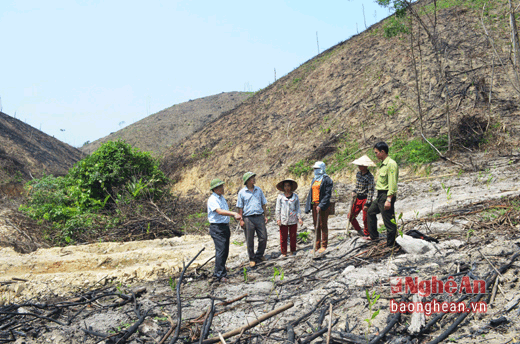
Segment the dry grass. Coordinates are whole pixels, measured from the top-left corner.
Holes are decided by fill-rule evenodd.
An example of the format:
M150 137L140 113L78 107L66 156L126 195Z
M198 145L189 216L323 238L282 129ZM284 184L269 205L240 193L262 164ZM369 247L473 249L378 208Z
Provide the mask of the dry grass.
M237 179L248 170L258 172L260 185L268 191L275 189L271 184L287 176L290 166L304 159L311 161L329 159L348 142L357 142L358 147L367 147L352 158L362 155L381 139L390 142L397 136L416 137L419 132L415 83L408 37L386 38L383 34L384 21L375 25L365 32L333 47L305 63L295 70L259 92L209 126L187 138L183 147L173 147L165 153L165 171L179 183L175 190L202 189L216 175L229 181ZM458 4L439 10L437 31L440 41L448 47L442 57L445 65L449 65L450 112L454 131L460 122L472 118L489 118L490 110L483 93L490 91L492 51L479 25L480 9L473 8L468 1L467 6ZM472 151L487 150L510 154L512 148L519 146L516 137L520 134L518 98L504 71L495 64L490 123L506 130L493 131ZM425 34L421 30L422 68L422 96L424 115L424 131L427 138L446 134L446 109L445 84L439 74L434 52ZM506 47L507 37L498 35L503 25L489 25L496 35L497 44ZM336 173L333 180L346 181L352 178L353 171L346 169ZM467 158L466 149L460 146L464 153L459 158ZM489 21L501 19L489 17ZM230 184L233 189L240 185ZM421 2L417 6L429 3Z

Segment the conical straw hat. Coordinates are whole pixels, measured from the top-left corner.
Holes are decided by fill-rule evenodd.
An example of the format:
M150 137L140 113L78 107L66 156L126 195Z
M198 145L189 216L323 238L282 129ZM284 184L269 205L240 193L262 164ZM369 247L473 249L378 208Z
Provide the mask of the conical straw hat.
M283 186L285 182L291 182L291 192L294 192L298 187L298 185L296 181L292 179L289 178L277 183L276 187L278 190L283 192L284 190Z
M363 156L353 161L352 164L360 166L376 166L376 165L367 155L363 155Z

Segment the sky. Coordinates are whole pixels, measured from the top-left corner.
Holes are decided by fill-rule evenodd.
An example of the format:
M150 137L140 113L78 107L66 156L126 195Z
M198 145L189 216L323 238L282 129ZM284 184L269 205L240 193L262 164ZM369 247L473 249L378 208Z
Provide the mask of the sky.
M273 82L275 68L277 80L318 54L331 47L364 30L368 27L389 15L388 10L380 7L372 0L308 1L304 0L270 1L205 1L61 0L33 1L0 0L0 96L2 112L19 119L73 146L80 147L87 141L94 141L172 105L194 99L229 91L257 91Z

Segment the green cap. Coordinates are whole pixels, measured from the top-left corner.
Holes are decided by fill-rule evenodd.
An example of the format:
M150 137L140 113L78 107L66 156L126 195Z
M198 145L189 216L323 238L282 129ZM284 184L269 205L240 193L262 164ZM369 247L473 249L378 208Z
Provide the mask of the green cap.
M243 178L244 186L250 178L254 176L256 176L256 174L252 172L247 172L243 175Z
M213 190L219 186L223 185L224 183L225 182L218 178L214 178L210 183L210 190Z

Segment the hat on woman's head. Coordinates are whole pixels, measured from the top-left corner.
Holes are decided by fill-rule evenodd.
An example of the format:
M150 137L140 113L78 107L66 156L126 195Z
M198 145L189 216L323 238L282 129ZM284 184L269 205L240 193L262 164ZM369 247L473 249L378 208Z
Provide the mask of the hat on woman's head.
M280 191L284 192L284 183L286 182L290 182L291 184L291 192L294 192L298 187L298 185L296 181L292 179L288 178L276 184L276 188Z
M316 161L314 165L311 167L314 169L321 169L325 167L325 163L321 161Z
M352 164L360 166L376 166L376 165L367 155L363 155L363 156L353 161Z

